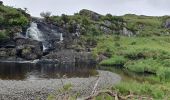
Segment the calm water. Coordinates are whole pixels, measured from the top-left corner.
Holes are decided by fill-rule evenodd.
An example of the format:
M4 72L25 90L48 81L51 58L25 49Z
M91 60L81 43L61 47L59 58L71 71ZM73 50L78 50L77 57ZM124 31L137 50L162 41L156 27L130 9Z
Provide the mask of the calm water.
M92 76L94 76L98 74L95 67L90 65L84 64L70 64L72 63L66 64L32 64L28 63L23 64L19 63L0 63L0 79L5 80L29 80L46 79L56 79L65 77L68 78L78 77L85 78Z

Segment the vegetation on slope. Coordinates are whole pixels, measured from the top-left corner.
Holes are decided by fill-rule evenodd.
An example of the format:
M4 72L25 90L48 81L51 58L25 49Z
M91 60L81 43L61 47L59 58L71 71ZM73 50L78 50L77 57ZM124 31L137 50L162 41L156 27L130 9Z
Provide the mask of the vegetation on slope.
M29 16L30 18L29 14L26 14L24 10L20 9L16 9L12 7L6 6L5 7L2 3L0 6L0 38L6 38L11 36L12 34L13 36L13 33L19 32L21 31L23 27L27 26L29 23Z
M59 26L63 26L68 32L72 32L71 33L76 31L77 25L80 27L80 33L87 35L95 35L108 34L113 35L118 34L129 35L130 33L136 36L151 36L155 35L156 36L165 35L169 35L170 30L166 27L166 24L169 25L169 21L168 20L166 20L170 18L167 16L160 17L148 16L144 16L142 15L140 16L132 14L128 14L123 16L113 16L110 14L105 15L101 15L91 11L87 10L84 9L72 16L64 15L64 14L61 16L52 16L47 20Z
M94 48L92 51L94 56L100 61L100 65L105 66L119 67L127 71L139 74L147 74L146 79L143 83L133 81L123 82L115 87L114 86L114 90L118 91L122 94L132 93L135 95L145 95L157 99L164 99L168 98L168 94L170 91L167 84L169 84L170 80L170 37L169 38L170 33L169 24L170 26L169 16L158 17L150 16L140 16L132 14L128 14L123 16L113 16L109 14L104 16L88 10L82 10L73 16L68 16L63 14L62 16L52 16L47 20L58 26L62 26L65 29L70 33L80 32L82 34L80 39L81 39L80 43L82 47L87 44Z

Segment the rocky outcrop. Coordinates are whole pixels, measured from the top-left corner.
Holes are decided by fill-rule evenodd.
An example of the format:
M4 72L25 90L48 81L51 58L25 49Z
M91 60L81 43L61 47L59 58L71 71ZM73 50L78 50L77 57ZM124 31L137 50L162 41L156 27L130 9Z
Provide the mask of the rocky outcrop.
M87 52L77 52L74 50L69 49L65 50L62 50L58 52L51 52L47 55L44 57L42 58L47 59L56 59L60 62L89 62L94 63L95 61L95 60L91 53Z
M165 23L164 27L165 25L165 28L170 28L170 19L166 19Z
M90 17L92 20L97 21L101 18L101 15L95 12L85 9L81 10L79 13L80 15Z
M114 32L114 31L109 28L104 26L100 26L100 30L104 33L106 34L110 34Z
M27 60L32 60L36 59L41 58L43 54L43 50L42 43L34 40L22 38L18 38L20 39L16 39L16 46L17 56L23 58Z
M133 35L134 35L134 33L126 28L124 26L123 29L121 33L123 34L121 35L129 36L129 37Z

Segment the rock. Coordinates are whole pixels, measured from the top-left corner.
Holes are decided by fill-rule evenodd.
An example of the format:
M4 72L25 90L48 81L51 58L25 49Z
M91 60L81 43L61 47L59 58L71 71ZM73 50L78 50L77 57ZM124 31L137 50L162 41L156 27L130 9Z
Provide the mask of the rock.
M66 49L68 50L64 50L56 52L51 52L43 58L46 59L56 59L60 62L95 62L95 60L92 55L91 53L87 52L75 52L77 51Z
M108 57L107 57L102 54L101 54L97 57L97 61L100 62L106 59L108 59Z
M112 23L110 21L106 20L105 19L104 24L105 26L110 27L111 27Z
M29 60L34 60L42 57L43 53L43 52L42 48L43 50L42 43L34 40L29 39L25 39L21 38L19 39L17 39L16 42L16 46L17 56L21 57L22 58Z
M14 33L13 39L16 40L20 38L26 38L20 33Z
M1 50L0 53L0 57L6 57L7 56L5 51L3 50Z
M165 26L164 24L165 28L170 28L170 19L167 19L165 22Z
M100 26L100 29L103 33L108 34L114 33L113 32L111 29L104 26Z
M16 49L14 48L0 48L0 57L3 58L14 57L16 54Z
M101 15L95 12L85 9L84 9L80 11L79 14L85 16L90 17L92 20L97 21L101 18Z
M124 26L123 29L122 34L126 36L130 36L129 37L133 35L134 33L126 28Z
M8 38L6 39L0 39L0 48L15 48L16 44L14 43L16 42Z

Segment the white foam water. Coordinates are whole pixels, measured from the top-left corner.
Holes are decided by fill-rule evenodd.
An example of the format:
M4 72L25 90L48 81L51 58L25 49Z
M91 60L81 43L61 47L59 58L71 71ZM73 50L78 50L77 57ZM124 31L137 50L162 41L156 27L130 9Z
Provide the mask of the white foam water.
M38 41L43 41L43 37L42 34L38 28L36 23L32 22L30 27L27 29L26 36L27 38L31 38Z
M60 41L63 41L63 35L64 34L60 33Z

